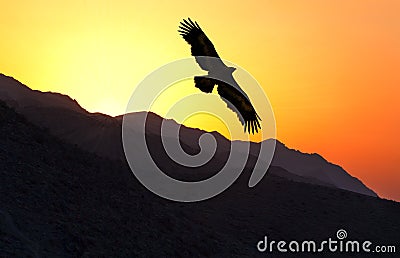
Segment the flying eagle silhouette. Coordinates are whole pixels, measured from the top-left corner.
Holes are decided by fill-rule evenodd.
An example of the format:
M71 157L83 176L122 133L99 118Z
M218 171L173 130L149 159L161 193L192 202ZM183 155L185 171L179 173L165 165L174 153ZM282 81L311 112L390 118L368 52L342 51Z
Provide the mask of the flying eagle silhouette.
M261 127L260 122L260 118L256 112L245 92L240 87L233 77L232 73L236 70L236 68L227 66L223 63L210 40L197 23L188 18L188 20L183 20L180 24L178 31L187 43L191 45L191 54L195 57L196 61L202 69L208 71L208 76L194 76L195 87L206 93L211 93L215 85L218 86L217 91L222 99L232 111L236 112L240 121L244 127L244 131L250 133L258 132ZM220 78L224 81L215 79L213 78ZM207 57L215 57L213 58L205 58Z

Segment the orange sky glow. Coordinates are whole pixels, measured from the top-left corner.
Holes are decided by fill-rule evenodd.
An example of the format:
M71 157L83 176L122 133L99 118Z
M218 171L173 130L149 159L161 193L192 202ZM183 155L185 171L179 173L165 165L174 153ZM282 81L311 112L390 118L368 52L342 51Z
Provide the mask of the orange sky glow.
M288 146L305 152L321 154L329 161L340 165L352 175L359 178L382 197L400 201L399 145L400 115L400 1L370 0L239 1L200 1L192 3L185 1L113 1L109 0L71 1L8 1L0 0L2 11L0 18L0 72L13 77L34 89L58 92L71 96L89 111L118 115L123 113L134 87L148 74L160 66L169 62L190 56L189 47L176 31L181 18L191 17L197 21L215 45L220 56L243 67L255 77L269 97L276 118L277 138ZM224 132L223 124L210 123L206 116L186 122L191 126ZM162 114L162 104L155 111ZM187 95L196 90L188 89Z

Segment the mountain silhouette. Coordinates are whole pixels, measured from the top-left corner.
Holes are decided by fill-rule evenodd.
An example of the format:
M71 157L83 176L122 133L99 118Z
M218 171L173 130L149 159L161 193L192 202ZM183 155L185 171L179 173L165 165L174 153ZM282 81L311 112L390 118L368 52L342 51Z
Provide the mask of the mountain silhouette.
M90 113L83 108L74 100L68 96L57 93L34 91L11 77L0 74L0 99L21 114L38 127L46 129L53 135L58 137L87 151L95 153L100 156L116 160L125 160L121 139L122 121L122 116L113 117L99 113ZM371 196L378 196L372 190L367 187L358 179L350 175L339 166L328 162L318 154L308 154L288 148L282 143L276 140L276 149L272 165L283 168L280 175L289 179L300 182L305 182L347 190ZM160 146L160 129L163 118L151 112L139 112L128 114L138 118L147 116L146 134L152 144L154 152L161 157L161 166L175 173L178 168L180 173L179 178L185 178L187 169L171 163ZM230 148L230 141L216 132L212 132L218 144L217 152L211 163L196 172L198 178L192 180L209 177L223 165ZM205 131L181 126L180 133L180 141L184 150L191 154L199 152L198 140ZM247 166L251 167L251 162L258 154L259 144L251 142L250 157ZM169 128L180 126L174 120L164 120Z
M272 240L300 240L310 239L321 241L330 237L336 240L336 232L340 229L347 230L349 239L368 240L375 245L395 245L399 243L399 224L400 204L395 202L335 188L288 180L285 176L290 173L282 168L271 165L267 177L253 188L248 188L247 183L252 169L247 167L237 181L223 193L207 201L196 203L179 203L166 200L155 195L142 186L132 174L126 162L97 155L48 133L0 100L0 257L7 257L156 257L208 257L212 256L287 257L276 252L270 254L257 252L256 244L266 235ZM373 257L363 253L340 253L340 257ZM288 253L293 257L315 257L315 254ZM324 256L337 257L338 253L324 252ZM384 257L396 257L387 252Z

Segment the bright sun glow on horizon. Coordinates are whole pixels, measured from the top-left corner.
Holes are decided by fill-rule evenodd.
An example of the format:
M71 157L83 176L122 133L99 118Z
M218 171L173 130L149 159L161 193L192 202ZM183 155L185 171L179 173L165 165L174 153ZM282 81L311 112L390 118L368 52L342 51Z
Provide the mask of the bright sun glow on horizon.
M273 107L277 124L277 138L289 146L307 152L317 152L333 163L341 165L351 174L357 177L383 197L400 200L398 164L399 154L400 109L398 102L400 95L400 17L400 2L388 0L377 1L371 0L347 1L343 0L267 1L262 3L254 1L230 1L228 5L222 1L205 1L190 3L183 1L112 1L108 0L72 1L1 1L2 13L0 17L0 72L15 78L33 89L58 92L68 95L75 99L87 110L115 115L123 114L135 86L149 73L164 64L190 56L190 48L177 32L177 26L183 18L190 17L197 21L212 41L221 57L237 64L249 71L257 80L267 94ZM199 116L188 119L186 125L211 130L217 130L226 135L226 127L208 117ZM193 87L186 94L198 90ZM204 6L214 6L204 11ZM158 114L164 110L161 104Z

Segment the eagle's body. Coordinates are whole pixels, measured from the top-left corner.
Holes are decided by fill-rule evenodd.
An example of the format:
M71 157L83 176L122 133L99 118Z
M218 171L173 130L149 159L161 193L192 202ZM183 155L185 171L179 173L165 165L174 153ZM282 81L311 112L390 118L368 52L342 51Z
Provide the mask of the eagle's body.
M237 69L235 68L226 66L220 58L213 45L197 23L192 21L190 18L182 22L179 31L182 36L191 46L191 52L202 69L208 71L208 76L198 76L194 77L195 87L206 93L211 93L215 85L218 86L217 90L222 99L226 102L229 108L236 112L241 122L244 126L244 130L253 133L261 128L259 121L260 119L245 92L240 87L233 77L233 72ZM204 58L206 57L215 57L213 58Z

